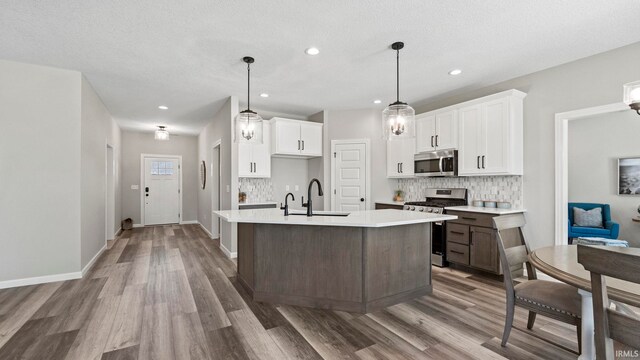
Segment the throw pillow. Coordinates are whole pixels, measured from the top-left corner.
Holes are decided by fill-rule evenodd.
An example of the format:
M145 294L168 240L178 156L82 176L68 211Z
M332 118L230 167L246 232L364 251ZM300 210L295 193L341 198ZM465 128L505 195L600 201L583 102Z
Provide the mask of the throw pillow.
M574 216L574 226L587 227L603 228L602 213L602 208L598 207L590 210L586 210L576 207L573 208Z

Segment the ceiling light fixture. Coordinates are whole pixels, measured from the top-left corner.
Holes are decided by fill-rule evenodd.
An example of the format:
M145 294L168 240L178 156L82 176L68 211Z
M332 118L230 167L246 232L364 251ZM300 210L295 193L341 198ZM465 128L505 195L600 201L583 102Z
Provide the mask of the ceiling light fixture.
M247 65L247 109L240 112L236 117L236 140L241 142L262 143L262 132L263 120L260 115L250 109L250 65L255 61L253 57L246 56L242 59Z
M628 83L623 86L624 92L624 103L628 105L631 109L636 111L640 116L640 81L636 81L634 82Z
M372 102L375 104L380 104L382 101L378 99L377 99Z
M160 105L159 107L158 105L158 109L163 110L168 110L168 107L164 105Z
M260 97L267 98L269 97L269 94L265 93L261 93L260 96Z
M155 139L157 140L166 141L164 140L169 140L169 132L167 131L165 126L158 126L158 128L155 132Z
M413 138L415 129L414 123L415 121L415 112L413 108L406 103L399 101L399 52L404 46L404 42L396 42L391 45L392 49L396 51L396 62L397 60L396 73L397 78L396 85L396 102L390 104L383 110L382 117L383 136L388 140L407 138Z
M314 56L319 54L319 49L314 47L310 47L305 50L305 52L307 55L311 55Z
M460 75L462 72L462 70L460 69L454 69L448 72L449 75L457 76L455 75Z

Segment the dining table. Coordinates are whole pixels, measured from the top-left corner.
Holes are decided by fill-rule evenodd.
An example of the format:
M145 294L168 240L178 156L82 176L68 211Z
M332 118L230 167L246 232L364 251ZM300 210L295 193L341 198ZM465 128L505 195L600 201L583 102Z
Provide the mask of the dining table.
M559 281L575 286L581 296L582 346L580 360L590 360L595 358L594 321L590 274L577 260L577 245L559 245L540 248L533 251L529 254L529 261L532 266L541 272ZM640 284L630 282L614 278L606 277L607 290L609 299L615 301L636 307L640 307ZM628 253L640 256L640 248L608 247L624 253Z

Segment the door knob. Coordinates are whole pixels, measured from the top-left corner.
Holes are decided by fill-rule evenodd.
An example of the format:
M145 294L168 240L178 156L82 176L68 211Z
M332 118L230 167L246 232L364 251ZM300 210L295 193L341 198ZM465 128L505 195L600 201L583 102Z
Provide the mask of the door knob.
M363 202L366 200L364 198L360 198L360 201Z

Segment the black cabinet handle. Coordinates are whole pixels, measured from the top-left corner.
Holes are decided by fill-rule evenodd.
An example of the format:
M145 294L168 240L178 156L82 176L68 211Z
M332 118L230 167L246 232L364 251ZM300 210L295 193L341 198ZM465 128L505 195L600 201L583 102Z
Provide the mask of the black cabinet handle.
M431 147L434 147L434 136L431 136Z
M477 168L480 169L480 156L477 156Z
M464 233L462 232L455 231L451 231L449 232L453 234L464 235Z
M435 138L435 144L437 148L439 146L438 141L438 139L439 135L436 135Z
M483 154L482 159L482 168L485 169L485 157Z
M462 252L456 251L454 250L450 250L451 253L459 254L460 255L464 255L464 253Z
M400 172L403 173L403 163L400 163Z
M302 141L298 140L298 150L301 150L301 142Z
M477 220L476 218L466 217L460 217L464 220L476 221Z

